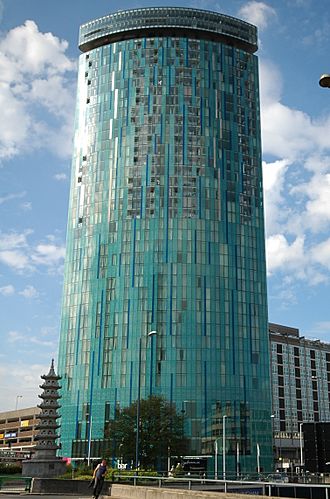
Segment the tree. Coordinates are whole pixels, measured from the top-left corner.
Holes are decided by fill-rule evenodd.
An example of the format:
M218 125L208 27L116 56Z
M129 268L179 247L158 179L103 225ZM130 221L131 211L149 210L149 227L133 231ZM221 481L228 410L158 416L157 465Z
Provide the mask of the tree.
M185 453L187 446L187 440L184 436L184 422L183 415L177 413L175 405L161 397L151 396L147 399L141 399L140 404L139 458L140 462L142 468L155 467L160 465L164 466L166 460L169 452L173 456L181 456ZM112 453L118 457L123 457L125 461L135 461L136 425L137 403L136 401L127 407L117 409L115 418L109 422L105 432L106 436L112 443Z

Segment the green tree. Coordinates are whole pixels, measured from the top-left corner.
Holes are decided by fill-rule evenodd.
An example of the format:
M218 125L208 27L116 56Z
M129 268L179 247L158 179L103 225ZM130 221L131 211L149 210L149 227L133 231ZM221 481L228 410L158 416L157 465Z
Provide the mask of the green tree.
M141 468L156 467L160 465L164 466L169 452L173 456L181 456L185 454L187 446L187 440L184 436L184 420L182 415L177 413L175 405L170 403L162 397L152 396L147 399L141 399L140 404L139 458ZM109 422L105 432L107 437L112 443L112 453L118 457L123 457L124 461L135 461L136 425L137 403L136 401L128 407L117 409L115 418Z

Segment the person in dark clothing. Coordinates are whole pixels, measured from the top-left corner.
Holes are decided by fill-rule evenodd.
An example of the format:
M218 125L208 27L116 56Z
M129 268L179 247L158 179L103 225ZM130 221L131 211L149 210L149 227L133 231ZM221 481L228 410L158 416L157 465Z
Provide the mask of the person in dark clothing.
M101 463L97 465L97 466L94 471L93 476L94 481L93 494L93 499L98 499L102 489L106 472L107 470L107 464L105 459L103 459Z

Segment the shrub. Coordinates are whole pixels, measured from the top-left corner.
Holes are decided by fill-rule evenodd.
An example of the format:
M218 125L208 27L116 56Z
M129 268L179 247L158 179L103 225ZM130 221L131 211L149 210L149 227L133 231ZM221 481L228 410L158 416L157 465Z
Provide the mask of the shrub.
M22 468L20 464L12 463L0 463L0 474L21 474L22 470Z

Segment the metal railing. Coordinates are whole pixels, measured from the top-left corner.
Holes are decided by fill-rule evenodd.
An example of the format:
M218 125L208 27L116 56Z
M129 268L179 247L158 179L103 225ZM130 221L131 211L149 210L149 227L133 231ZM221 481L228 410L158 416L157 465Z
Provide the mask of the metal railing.
M281 497L285 496L285 492L291 491L288 497L316 499L330 499L330 483L319 484L315 483L279 483L275 481L230 480L218 480L206 478L176 477L119 474L114 476L114 483L121 483L134 486L146 486L164 488L179 488L191 490L208 491L231 493L241 493L245 494Z

